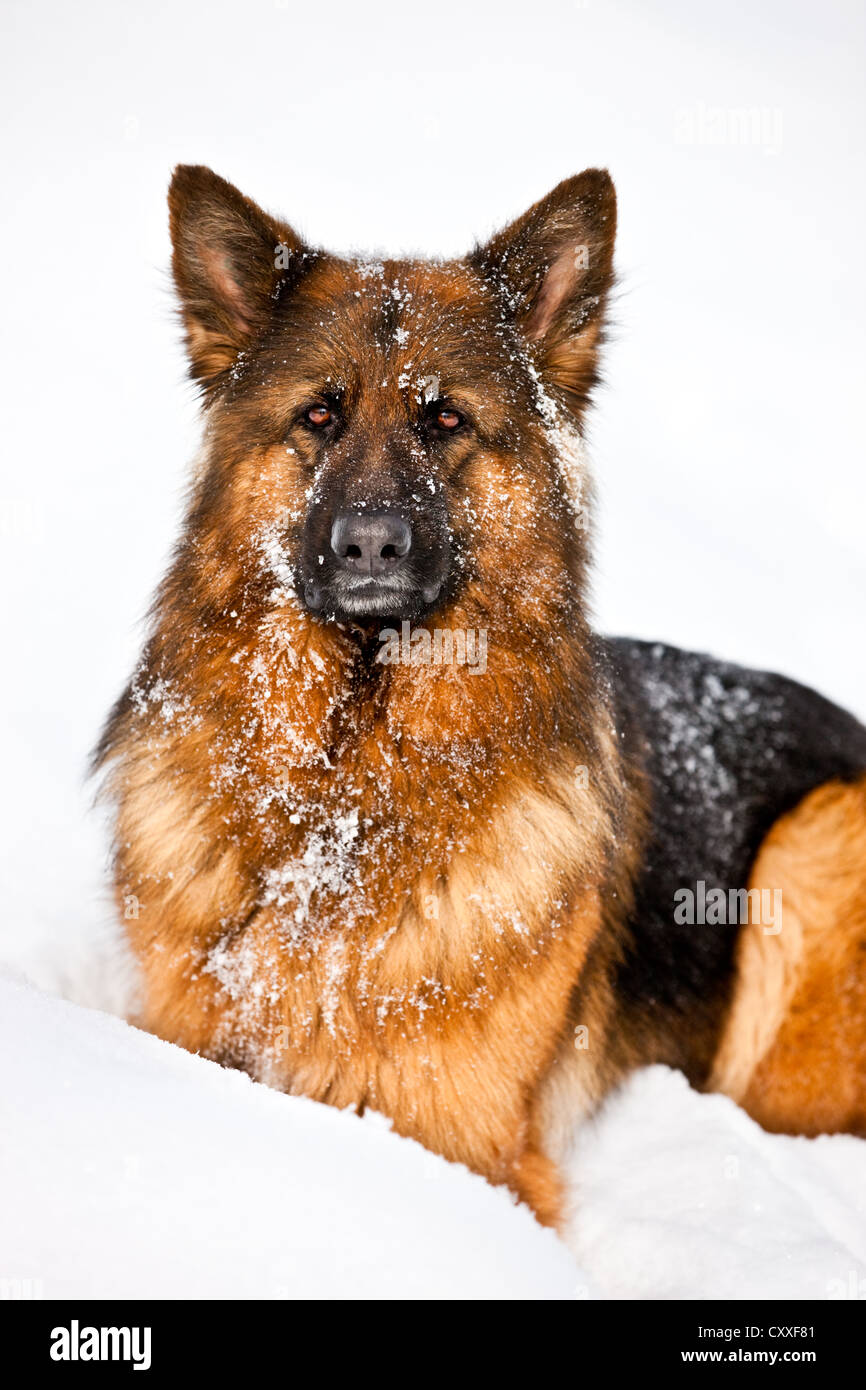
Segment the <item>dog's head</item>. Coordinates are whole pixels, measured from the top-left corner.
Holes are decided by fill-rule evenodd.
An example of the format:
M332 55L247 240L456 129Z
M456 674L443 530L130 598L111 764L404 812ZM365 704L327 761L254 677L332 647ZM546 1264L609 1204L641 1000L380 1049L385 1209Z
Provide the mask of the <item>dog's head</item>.
M566 584L577 561L562 552L565 534L578 555L581 542L561 467L575 464L579 425L593 386L605 303L611 284L616 210L613 184L605 171L589 170L564 182L510 226L463 260L448 262L349 260L312 249L286 224L269 216L206 167L180 166L169 190L174 267L192 372L209 401L207 463L192 512L199 550L239 584L249 583L249 557L257 557L317 620L364 625L427 615L472 592L531 606L540 585Z

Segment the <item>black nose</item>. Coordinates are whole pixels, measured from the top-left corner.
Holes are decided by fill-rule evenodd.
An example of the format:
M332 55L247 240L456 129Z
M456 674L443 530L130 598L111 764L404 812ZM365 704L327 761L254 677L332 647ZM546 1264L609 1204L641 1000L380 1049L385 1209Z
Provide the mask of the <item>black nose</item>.
M408 553L412 543L412 530L409 522L399 515L388 512L355 513L343 512L334 521L331 532L331 547L342 567L353 572L375 576L381 576L398 566Z

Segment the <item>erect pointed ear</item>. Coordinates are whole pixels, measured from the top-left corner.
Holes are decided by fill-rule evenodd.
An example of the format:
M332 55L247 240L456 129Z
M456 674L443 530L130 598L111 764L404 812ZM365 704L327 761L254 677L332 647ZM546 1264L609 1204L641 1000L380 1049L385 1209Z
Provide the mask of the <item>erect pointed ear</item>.
M174 172L168 196L173 253L172 268L179 297L192 376L210 388L265 329L281 289L298 278L313 256L289 226L267 215L236 188L204 166L179 165Z
M561 394L566 404L579 415L586 405L597 378L597 357L607 297L613 282L613 254L616 225L616 198L613 182L605 170L590 169L563 182L473 254L473 262L500 287L522 333L533 346L543 379Z

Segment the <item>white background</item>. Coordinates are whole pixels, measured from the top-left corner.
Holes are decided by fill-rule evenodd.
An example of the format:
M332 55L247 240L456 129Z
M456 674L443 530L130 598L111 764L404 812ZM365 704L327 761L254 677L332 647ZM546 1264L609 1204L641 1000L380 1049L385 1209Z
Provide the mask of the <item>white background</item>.
M142 617L176 535L197 420L172 314L164 192L176 161L205 162L316 241L333 248L459 254L574 171L606 164L619 186L621 294L591 441L601 500L595 608L603 629L665 639L795 675L866 716L863 417L864 227L864 6L835 0L691 0L404 4L247 0L116 3L2 0L0 91L3 113L0 552L2 556L3 883L0 964L80 1001L120 1008L129 989L101 871L106 846L82 781L86 755L137 654ZM362 1255L369 1271L351 1284L382 1292L398 1268L400 1288L533 1287L590 1289L506 1196L396 1141L373 1156L363 1122L242 1085L242 1079L92 1014L27 995L4 997L3 1116L8 1274L45 1279L45 1292L194 1291L289 1293L315 1269ZM794 1140L764 1135L726 1100L691 1094L683 1078L659 1069L640 1075L581 1136L575 1174L581 1201L572 1244L596 1291L615 1296L861 1296L866 1287L863 1145L852 1139ZM320 1184L313 1193L293 1135L306 1132ZM756 139L743 141L736 111L754 111ZM481 1272L493 1242L499 1276Z
M82 773L86 754L139 649L141 619L178 527L186 467L196 442L195 398L185 380L167 274L166 185L176 161L205 162L331 248L459 253L582 166L607 165L620 190L620 290L605 387L590 432L601 501L595 612L604 630L658 637L793 674L866 715L863 417L864 227L864 10L861 4L765 0L735 4L580 2L299 5L262 0L197 3L4 3L3 9L2 379L4 406L2 504L5 949L19 959L44 941L53 964L110 916L97 894L102 841L83 817ZM742 141L734 112L755 111L757 140Z

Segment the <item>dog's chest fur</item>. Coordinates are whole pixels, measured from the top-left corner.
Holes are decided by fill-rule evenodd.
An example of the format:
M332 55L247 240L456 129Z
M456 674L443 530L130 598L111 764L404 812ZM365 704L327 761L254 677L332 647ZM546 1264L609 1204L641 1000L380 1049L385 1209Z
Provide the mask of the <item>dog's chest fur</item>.
M481 1074L502 1092L486 1122L506 1149L520 1130L520 1099L549 1063L565 1019L571 989L598 923L597 893L608 813L577 775L574 756L561 746L539 772L540 731L527 727L508 745L498 737L506 706L481 729L464 670L387 671L352 676L329 634L282 645L293 657L274 660L269 629L266 644L238 642L235 662L221 659L206 687L159 681L140 691L135 717L139 722L122 805L127 883L141 884L142 910L128 925L149 976L147 1026L198 1051L243 1066L261 1080L335 1104L379 1108L410 1134L421 1107L441 1149L477 1166L475 1127L462 1113Z

